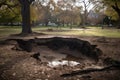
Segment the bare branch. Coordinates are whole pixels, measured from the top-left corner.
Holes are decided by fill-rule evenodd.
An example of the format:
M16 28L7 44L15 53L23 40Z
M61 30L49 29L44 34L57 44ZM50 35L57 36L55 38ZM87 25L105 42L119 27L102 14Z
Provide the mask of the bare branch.
M29 0L30 5L33 1L36 1L34 0Z
M116 0L115 1L114 5L111 5L112 8L116 11L120 11L120 8L119 8Z
M0 7L6 3L6 1L5 0L1 2L0 3Z
M12 7L8 6L8 10L9 8L11 12L12 11L15 15L18 15L13 9Z
M20 3L21 5L23 2L23 0L18 0Z

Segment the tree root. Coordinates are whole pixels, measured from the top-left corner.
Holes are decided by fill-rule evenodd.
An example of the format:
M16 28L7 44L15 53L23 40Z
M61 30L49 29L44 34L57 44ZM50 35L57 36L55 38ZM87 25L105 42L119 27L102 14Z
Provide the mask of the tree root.
M60 75L62 77L67 77L79 75L88 74L94 72L100 72L110 70L116 70L120 69L120 64L116 65L113 65L102 68L101 69L93 68L82 70L73 71L70 73L68 73Z

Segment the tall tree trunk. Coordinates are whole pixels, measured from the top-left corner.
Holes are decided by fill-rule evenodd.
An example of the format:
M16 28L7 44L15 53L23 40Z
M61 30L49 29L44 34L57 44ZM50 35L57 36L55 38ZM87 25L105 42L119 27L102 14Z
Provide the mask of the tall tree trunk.
M30 21L30 5L28 1L26 0L23 2L25 3L23 3L21 8L22 12L21 15L22 13L22 34L27 34L32 33Z
M113 8L117 13L119 17L119 22L120 20L120 9L118 8Z
M119 26L120 24L120 7L119 9L118 5L116 1L114 6L113 4L112 7L117 13L119 17Z

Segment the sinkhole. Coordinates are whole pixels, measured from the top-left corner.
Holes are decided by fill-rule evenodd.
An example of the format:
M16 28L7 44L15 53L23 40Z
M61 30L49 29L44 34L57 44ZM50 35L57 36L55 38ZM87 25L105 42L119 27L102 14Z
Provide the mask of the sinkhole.
M97 45L93 45L91 44L87 41L75 38L71 38L57 37L53 37L49 38L38 38L23 40L25 39L14 39L17 43L14 47L13 49L18 50L30 52L31 52L35 53L31 56L37 60L40 59L40 61L44 62L48 62L48 65L54 67L52 66L65 65L77 65L83 63L83 61L87 63L87 62L89 63L91 61L98 62L99 60L100 55L101 57L102 52L98 47L97 49Z

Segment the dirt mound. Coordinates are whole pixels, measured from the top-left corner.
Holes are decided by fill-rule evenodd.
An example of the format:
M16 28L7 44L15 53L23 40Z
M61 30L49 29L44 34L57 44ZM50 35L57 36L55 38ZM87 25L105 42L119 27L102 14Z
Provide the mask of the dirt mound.
M95 59L96 61L98 60L100 55L101 55L102 51L100 49L96 48L96 45L92 45L87 41L82 40L75 38L66 38L58 37L55 37L51 38L38 38L26 40L20 39L13 39L18 42L17 43L17 44L14 48L14 49L19 50L24 50L29 52L33 51L33 48L39 46L46 46L50 49L54 51L59 51L65 49L67 49L67 52L63 52L67 54L68 52L68 54L74 52L74 53L70 55L76 56L74 55L76 54L80 54L79 56L77 55L79 57L82 55L92 59ZM75 51L77 52L79 53L75 53Z

